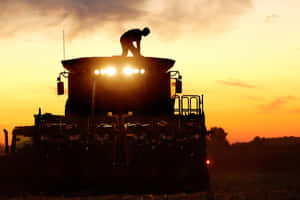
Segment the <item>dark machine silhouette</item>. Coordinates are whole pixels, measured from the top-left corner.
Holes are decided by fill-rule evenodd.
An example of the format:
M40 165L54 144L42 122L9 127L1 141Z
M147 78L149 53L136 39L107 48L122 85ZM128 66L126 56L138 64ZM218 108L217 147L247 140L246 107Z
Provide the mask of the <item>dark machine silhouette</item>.
M62 78L68 78L68 97L65 108L65 115L61 116L39 111L34 117L36 123L32 126L15 127L13 131L12 145L7 157L1 157L0 171L5 174L0 181L0 187L3 192L24 191L58 193L70 193L83 191L93 193L171 193L205 191L208 187L209 177L206 162L206 131L203 107L203 95L182 95L182 77L179 72L170 70L176 61L170 59L147 57L134 57L115 56L111 57L99 57L79 58L61 61L67 71L60 73L58 78L57 91L59 95L64 94L64 85Z

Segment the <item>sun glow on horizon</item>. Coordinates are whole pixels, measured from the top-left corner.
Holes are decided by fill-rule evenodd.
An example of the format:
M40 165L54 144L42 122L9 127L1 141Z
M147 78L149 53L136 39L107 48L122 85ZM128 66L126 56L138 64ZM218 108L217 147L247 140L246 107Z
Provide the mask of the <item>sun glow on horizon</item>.
M249 8L244 14L237 17L231 15L227 16L230 21L214 20L207 26L205 19L198 21L200 27L206 27L204 31L187 26L183 29L173 21L159 26L150 24L151 34L142 38L141 49L142 55L152 57L162 57L174 59L176 63L172 70L179 70L183 76L183 88L184 94L204 94L204 109L208 128L215 126L224 128L229 134L230 142L251 140L256 136L268 137L287 136L300 136L300 107L298 90L300 92L300 28L298 20L300 16L298 9L300 5L299 1L292 0L285 3L265 0L253 0L253 9ZM56 35L60 26L48 26L43 26L44 30L34 31L20 29L16 34L0 35L2 61L0 85L1 98L0 109L0 132L4 128L11 129L15 126L30 125L34 123L32 115L41 107L43 112L47 112L55 114L63 114L67 95L61 96L56 96L56 78L58 73L64 70L60 62L63 57L60 36ZM134 19L134 23L129 21L116 31L112 25L104 29L100 28L81 35L71 35L71 31L66 30L66 58L121 55L121 49L119 38L121 33L139 23L138 19ZM111 66L101 66L96 71L90 72L96 75L119 76L148 73L144 69L131 67L123 71L125 66L118 68ZM20 26L5 26L2 30L10 30ZM156 5L155 12L160 13L160 7ZM20 13L28 13L20 8ZM174 13L175 20L180 15ZM170 29L169 25L179 29ZM0 134L1 141L4 134Z

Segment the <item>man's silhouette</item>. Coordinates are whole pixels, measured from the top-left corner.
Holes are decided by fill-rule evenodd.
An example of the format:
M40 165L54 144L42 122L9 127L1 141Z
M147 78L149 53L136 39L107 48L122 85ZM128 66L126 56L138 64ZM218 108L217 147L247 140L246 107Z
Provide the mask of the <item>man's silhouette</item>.
M141 56L140 51L140 44L142 36L146 36L150 33L150 29L146 27L142 30L138 29L133 29L126 32L121 36L120 40L122 48L122 56L127 56L128 52L128 50L130 50L134 56ZM136 42L137 46L136 48L133 44L133 42Z

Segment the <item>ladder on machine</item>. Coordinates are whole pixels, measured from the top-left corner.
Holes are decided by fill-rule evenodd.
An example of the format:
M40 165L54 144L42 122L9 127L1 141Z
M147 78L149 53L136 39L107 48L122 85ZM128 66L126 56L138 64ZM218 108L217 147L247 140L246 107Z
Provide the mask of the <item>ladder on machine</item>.
M185 116L203 116L204 112L203 109L203 95L183 95L181 96L175 95L174 104L174 115Z

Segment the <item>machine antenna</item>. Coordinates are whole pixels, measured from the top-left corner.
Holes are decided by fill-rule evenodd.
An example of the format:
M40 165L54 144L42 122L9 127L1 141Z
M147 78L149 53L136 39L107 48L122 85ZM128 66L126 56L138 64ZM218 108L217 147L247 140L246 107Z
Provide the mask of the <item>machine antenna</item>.
M62 31L63 41L63 58L65 61L65 55L66 57L65 52L65 39L64 30Z

